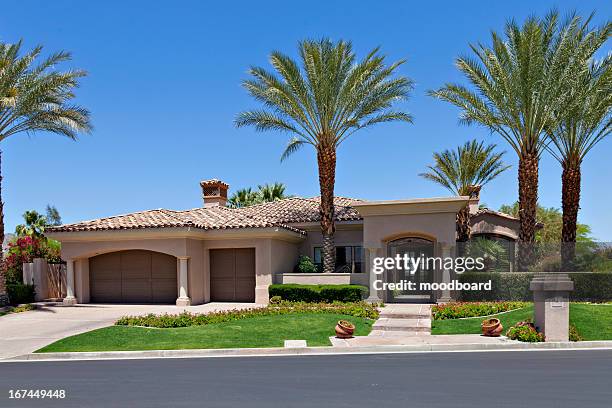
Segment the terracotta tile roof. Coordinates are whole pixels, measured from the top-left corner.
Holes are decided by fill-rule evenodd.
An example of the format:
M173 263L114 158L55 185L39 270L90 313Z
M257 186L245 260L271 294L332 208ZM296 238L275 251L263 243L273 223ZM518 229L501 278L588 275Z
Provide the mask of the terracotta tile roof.
M96 231L105 230L120 230L152 228L192 227L207 230L280 227L299 233L306 233L290 225L296 223L318 222L320 218L319 213L319 197L311 198L303 198L294 197L237 209L218 206L213 206L181 211L177 211L162 209L151 210L63 225L46 229L50 232ZM335 197L335 213L337 221L361 220L361 215L350 205L361 200L342 197Z
M490 208L482 208L475 212L476 213L471 214L471 217L479 216L480 215L489 214L497 216L511 220L519 220L519 218L505 213L489 209Z
M246 214L262 217L273 222L292 223L297 223L320 222L319 208L320 202L320 197L308 198L293 197L273 202L264 203L243 208L238 210ZM362 200L343 197L335 197L335 217L336 221L341 221L362 220L361 216L351 205Z

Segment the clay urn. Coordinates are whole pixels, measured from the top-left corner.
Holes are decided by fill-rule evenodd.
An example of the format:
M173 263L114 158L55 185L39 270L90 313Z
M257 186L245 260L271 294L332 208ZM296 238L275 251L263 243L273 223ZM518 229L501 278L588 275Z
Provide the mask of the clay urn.
M483 336L492 337L498 337L502 333L503 327L499 319L495 318L490 318L492 319L487 319L482 321L481 327Z
M338 338L352 338L355 328L355 326L351 323L345 320L340 320L335 327L335 331L337 339Z

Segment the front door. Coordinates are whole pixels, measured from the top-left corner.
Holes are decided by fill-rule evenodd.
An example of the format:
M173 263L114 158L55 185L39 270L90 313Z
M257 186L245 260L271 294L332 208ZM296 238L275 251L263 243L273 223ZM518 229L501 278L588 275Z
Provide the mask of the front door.
M413 282L415 289L411 290L387 290L385 294L386 301L390 303L425 303L433 301L433 292L430 290L424 290L420 288L420 284L424 282L433 283L433 271L426 268L417 267L413 274L411 269L395 268L387 271L386 276L386 281L391 282L398 283L402 281L408 281ZM402 238L388 243L387 256L395 258L398 254L403 257L405 253L410 258L417 260L421 258L427 259L434 256L434 245L431 241L420 238Z

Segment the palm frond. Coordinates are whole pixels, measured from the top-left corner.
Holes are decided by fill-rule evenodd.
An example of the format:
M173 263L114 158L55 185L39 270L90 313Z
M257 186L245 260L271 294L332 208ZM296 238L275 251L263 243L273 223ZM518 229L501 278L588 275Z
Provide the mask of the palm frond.
M402 65L403 60L387 65L378 48L374 49L361 60L357 61L350 42L342 41L335 42L324 40L306 40L299 43L299 63L279 51L273 51L269 59L274 71L256 67L250 69L251 78L243 81L243 85L253 97L264 105L263 109L240 113L235 120L236 126L254 126L257 131L280 130L292 133L295 138L291 140L282 156L282 160L304 144L311 144L317 149L321 146L331 146L335 148L355 131L381 123L395 121L412 122L412 117L401 110L393 108L396 103L407 98L414 85L410 79L397 75L397 69Z

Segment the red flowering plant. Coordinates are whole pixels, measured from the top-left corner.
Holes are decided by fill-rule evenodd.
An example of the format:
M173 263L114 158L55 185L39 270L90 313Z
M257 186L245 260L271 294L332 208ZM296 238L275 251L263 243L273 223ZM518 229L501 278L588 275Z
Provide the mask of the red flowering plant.
M6 280L8 284L23 283L23 263L27 263L32 262L34 258L44 258L51 262L60 259L59 252L59 243L55 244L58 241L48 240L44 237L35 237L26 235L15 238L8 245L8 250L5 256Z

